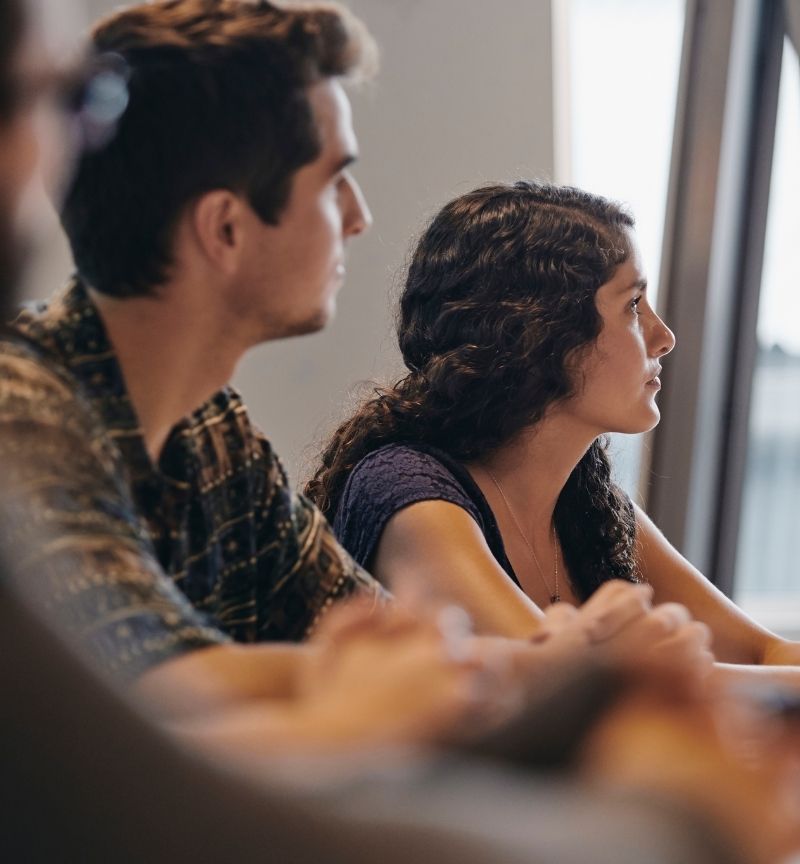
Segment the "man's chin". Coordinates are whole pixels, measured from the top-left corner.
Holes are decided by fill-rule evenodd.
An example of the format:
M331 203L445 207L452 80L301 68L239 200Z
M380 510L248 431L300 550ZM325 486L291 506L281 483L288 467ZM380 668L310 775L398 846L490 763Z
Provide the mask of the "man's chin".
M326 310L294 326L287 334L287 336L301 336L316 333L324 329L330 322L333 316L332 312Z
M278 327L270 326L266 329L262 342L309 335L323 330L330 322L334 316L336 306L332 303L331 306L318 310L313 315L297 321L287 322Z

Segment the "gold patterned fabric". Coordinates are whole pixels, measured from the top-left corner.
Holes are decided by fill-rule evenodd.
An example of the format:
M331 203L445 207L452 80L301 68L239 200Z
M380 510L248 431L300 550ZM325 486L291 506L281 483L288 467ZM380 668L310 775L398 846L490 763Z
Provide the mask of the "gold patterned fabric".
M383 596L379 585L348 556L317 509L289 486L284 470L266 438L253 425L237 392L226 387L172 431L156 467L150 460L119 366L100 319L83 286L76 280L49 304L24 311L0 340L0 460L7 485L17 489L24 506L15 508L11 542L27 551L21 571L40 601L75 631L94 654L115 673L133 677L155 663L189 650L234 639L243 642L303 639L329 605L357 591ZM44 544L31 538L50 537Z

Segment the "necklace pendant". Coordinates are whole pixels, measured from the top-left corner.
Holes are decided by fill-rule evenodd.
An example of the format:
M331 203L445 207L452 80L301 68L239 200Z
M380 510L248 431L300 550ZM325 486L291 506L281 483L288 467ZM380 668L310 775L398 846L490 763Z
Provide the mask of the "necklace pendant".
M550 604L560 602L560 594L556 593L550 596Z

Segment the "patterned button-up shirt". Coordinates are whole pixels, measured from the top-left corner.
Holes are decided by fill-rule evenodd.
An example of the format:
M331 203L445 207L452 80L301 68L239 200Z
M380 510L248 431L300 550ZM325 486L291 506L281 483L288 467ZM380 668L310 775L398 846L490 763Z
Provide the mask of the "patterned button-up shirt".
M25 311L0 341L0 460L7 481L20 491L25 505L14 527L15 541L23 550L33 537L49 537L26 555L24 571L38 598L73 629L103 663L118 674L133 676L156 663L187 650L232 639L243 642L303 639L332 601L360 590L379 596L382 590L341 548L318 510L290 488L281 465L264 436L252 424L237 392L227 387L173 429L156 466L151 461L115 355L96 310L80 282L74 282L48 305Z

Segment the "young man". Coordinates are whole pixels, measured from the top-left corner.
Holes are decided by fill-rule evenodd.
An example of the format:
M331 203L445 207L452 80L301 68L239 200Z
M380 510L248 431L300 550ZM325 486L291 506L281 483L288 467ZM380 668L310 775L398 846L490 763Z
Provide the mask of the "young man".
M443 650L443 634L435 622L420 625L399 611L374 609L383 599L379 587L347 557L316 510L290 490L278 460L226 382L241 354L256 341L320 327L330 314L342 277L345 241L368 225L369 215L347 167L357 151L340 77L367 65L373 47L362 26L343 11L327 7L287 12L265 3L180 1L139 7L110 19L95 32L96 51L82 85L70 88L71 130L79 130L83 148L63 212L80 274L49 307L23 314L0 342L0 451L7 487L21 490L22 512L5 530L10 544L28 551L15 569L29 595L111 672L135 683L173 722L192 720L186 735L241 741L254 728L262 748L306 747L373 738L425 740L469 717L484 696L485 664L460 652ZM308 649L273 642L305 637L333 601L354 593L364 594L366 610L344 612ZM15 124L8 177L25 177L35 151L31 111ZM248 712L208 724L210 713L244 706ZM44 85L31 70L20 94ZM118 135L109 145L110 123L118 120Z

